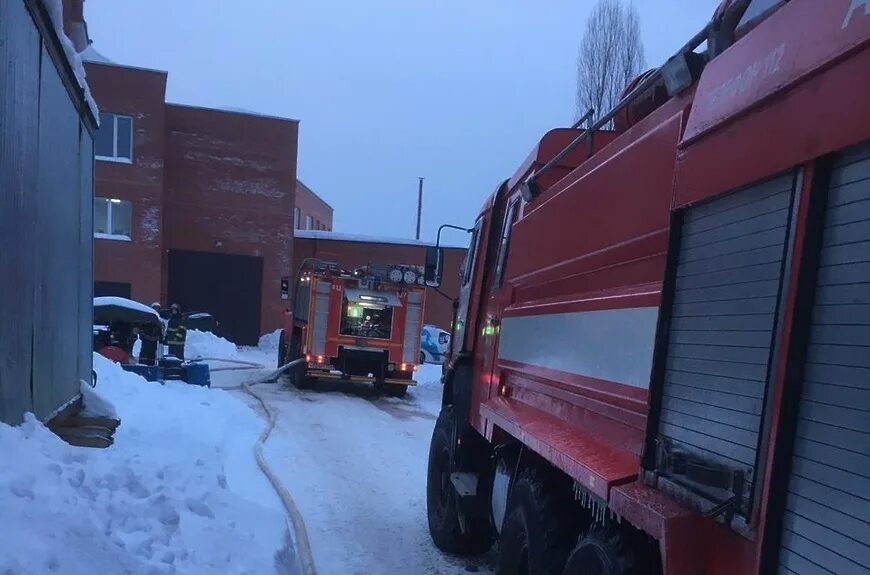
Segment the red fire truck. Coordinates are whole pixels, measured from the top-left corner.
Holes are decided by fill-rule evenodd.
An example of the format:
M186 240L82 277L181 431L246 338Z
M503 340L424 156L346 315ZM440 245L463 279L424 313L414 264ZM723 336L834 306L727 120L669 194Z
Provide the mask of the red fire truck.
M430 446L427 493L429 531L438 548L458 555L484 552L497 538L499 574L629 575L869 574L870 562L870 0L730 0L723 3L708 26L659 69L634 81L619 106L586 130L555 130L546 134L520 169L496 188L474 224L456 314L450 363L445 373L443 405Z
M413 378L419 357L425 292L422 269L418 266L404 265L370 265L350 271L333 262L309 259L303 263L297 277L294 293L294 313L285 313L285 326L280 336L278 365L284 365L298 358L306 358L288 372L292 383L298 387L311 387L318 380L339 380L374 384L394 396L404 396L408 386L417 384Z

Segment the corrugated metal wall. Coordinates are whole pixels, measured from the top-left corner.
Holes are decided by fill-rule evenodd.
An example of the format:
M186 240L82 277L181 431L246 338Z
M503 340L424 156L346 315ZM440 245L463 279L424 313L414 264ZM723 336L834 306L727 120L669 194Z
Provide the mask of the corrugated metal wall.
M0 246L0 271L3 275L0 308L0 420L18 424L26 411L31 411L45 420L78 396L79 378L91 376L92 191L93 172L92 139L42 39L24 0L10 0L0 3L0 101Z

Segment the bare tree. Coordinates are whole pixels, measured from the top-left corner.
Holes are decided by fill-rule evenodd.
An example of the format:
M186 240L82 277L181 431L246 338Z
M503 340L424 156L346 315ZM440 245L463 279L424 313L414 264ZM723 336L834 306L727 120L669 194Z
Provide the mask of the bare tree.
M596 117L600 117L618 103L620 95L630 80L639 74L644 66L644 50L640 34L640 19L634 4L625 5L621 0L599 0L587 22L578 57L578 73L577 96L578 117L594 107Z

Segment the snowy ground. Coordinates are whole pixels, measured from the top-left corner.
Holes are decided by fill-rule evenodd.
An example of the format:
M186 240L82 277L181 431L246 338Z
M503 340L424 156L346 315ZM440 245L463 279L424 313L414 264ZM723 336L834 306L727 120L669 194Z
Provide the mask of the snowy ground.
M0 466L0 575L57 573L202 574L214 573L298 575L298 560L281 503L256 464L253 448L265 424L261 406L239 387L275 369L277 338L268 335L258 348L238 348L209 334L194 333L188 356L223 357L234 361L210 361L213 389L175 383L151 384L95 354L99 397L115 408L122 421L113 446L103 450L70 447L33 419L16 428L0 424L0 452L10 465ZM440 366L425 366L418 374L419 384L403 399L380 397L369 386L324 386L305 392L273 383L255 386L278 415L277 425L265 447L265 457L293 497L303 517L319 575L492 573L492 553L477 561L445 557L433 546L427 531L425 493L428 444L441 401ZM239 371L239 361L263 366ZM90 397L91 407L99 407L97 397Z
M492 556L479 560L464 560L445 556L434 547L428 534L425 497L426 471L429 441L441 399L440 366L424 366L418 374L419 386L411 388L404 399L377 396L369 386L321 385L316 391L303 391L270 384L257 386L257 390L279 413L277 426L265 448L265 455L292 495L304 518L319 575L368 575L404 573L427 574L492 573ZM251 376L251 372L221 372L213 376L213 384L231 387ZM277 354L265 349L242 349L238 359L275 363Z
M293 573L292 548L287 548L286 519L279 501L256 465L252 449L264 422L242 402L225 392L176 383L164 385L149 383L95 354L99 395L113 404L122 421L113 446L104 450L70 447L32 418L15 429L0 423L0 452L5 462L0 469L0 573L7 575L56 573L74 575L90 573L166 574L173 573Z

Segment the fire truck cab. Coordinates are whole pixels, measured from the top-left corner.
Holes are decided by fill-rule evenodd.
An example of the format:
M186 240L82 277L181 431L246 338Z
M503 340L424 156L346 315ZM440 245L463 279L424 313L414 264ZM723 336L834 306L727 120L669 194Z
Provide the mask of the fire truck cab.
M403 265L371 265L348 271L335 263L318 260L306 260L299 271L294 292L294 312L286 314L279 347L279 367L299 358L306 360L290 370L289 375L292 383L298 387L310 387L320 380L340 380L358 383L371 383L394 396L404 396L409 385L415 385L414 376L420 354L420 343L425 295L422 270L419 266Z
M705 29L659 69L637 79L619 105L586 130L556 130L546 134L521 168L496 188L475 222L460 289L443 398L429 453L427 497L429 531L437 547L454 554L482 553L498 541L498 575L870 575L870 17L870 0L725 0Z

